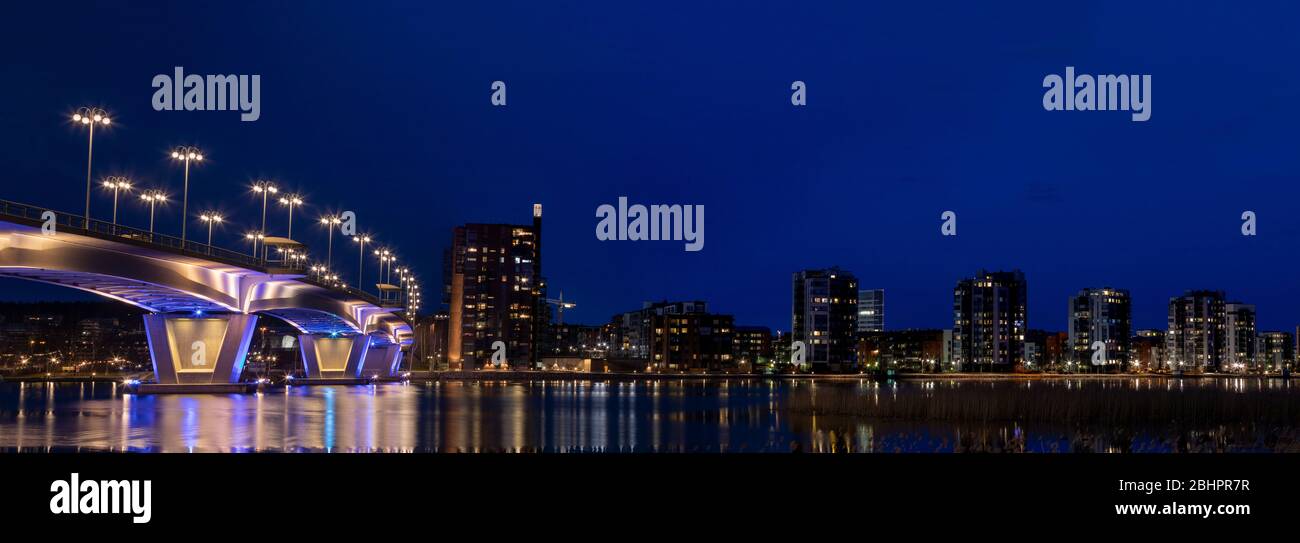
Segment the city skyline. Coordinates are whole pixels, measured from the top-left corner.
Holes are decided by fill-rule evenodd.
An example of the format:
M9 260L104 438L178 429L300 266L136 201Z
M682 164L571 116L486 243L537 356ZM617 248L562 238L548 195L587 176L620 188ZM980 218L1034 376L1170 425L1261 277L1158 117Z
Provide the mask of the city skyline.
M0 277L0 289L9 288L8 301L31 302L89 301L102 299L97 296L52 285L35 284L20 279ZM468 222L464 225L453 228L453 239L464 234L459 234L466 226L487 227L503 227L507 230L518 227L508 221L493 223ZM786 323L782 325L773 325L755 320L744 320L747 325L759 325L769 328L774 332L781 331L790 332L792 328L790 321L786 318ZM1069 329L1074 309L1065 312L1064 325L1059 328L1048 326L1037 326L1029 328L1037 330L1059 331ZM936 326L934 322L918 326L910 326L888 327L889 331L904 330L915 330L937 328L947 328L943 325ZM1226 292L1221 288L1189 288L1181 290L1181 294L1169 297L1168 302L1172 302L1191 292L1206 291L1213 291ZM1296 324L1287 323L1282 326L1255 326L1261 333L1271 331L1285 331L1295 328ZM440 306L420 310L420 315L429 316L439 312L446 312L449 308L444 304ZM1237 301L1227 305L1244 305L1250 307L1252 323L1256 322L1256 304L1250 303L1244 303ZM882 293L895 287L858 290L854 286L854 292L865 293ZM594 317L594 321L589 322L585 321L570 323L575 325L588 324L598 324L605 321L600 317ZM643 300L637 303L644 304L670 300L667 296L653 299ZM1156 323L1150 326L1132 325L1133 330L1162 328ZM531 207L536 215L534 219L540 219L541 204L533 204ZM1096 288L1108 289L1112 287L1079 286L1084 293ZM208 211L191 217L207 221ZM340 270L346 276L341 279L346 283L348 266L343 265ZM1066 301L1073 303L1076 297L1075 293L1065 296ZM232 240L239 239L248 235L241 230L241 234L237 236L230 236ZM855 312L859 312L863 306L855 304ZM1117 288L1124 292L1126 297L1130 295L1127 289ZM454 250L454 243L447 247L448 252ZM312 258L318 260L320 255L312 253ZM446 254L443 254L444 270L446 267ZM1021 268L1007 268L1020 273ZM710 299L706 296L697 296L696 299ZM825 269L842 269L837 266L833 266ZM381 266L372 261L369 266ZM851 274L853 270L843 269L843 271ZM944 323L948 322L941 319L936 323ZM268 228L268 232L273 232L274 228ZM315 221L307 220L309 225ZM1032 280L1025 283L1032 285ZM615 311L615 317L620 312ZM547 279L542 275L541 280ZM1026 296L1028 300L1033 296ZM1034 312L1037 316L1042 314ZM445 280L450 282L450 277ZM891 308L895 307L891 302ZM508 232L503 235L509 236ZM804 268L808 270L813 268Z
M443 254L443 270L459 269L464 250L459 240L465 239L466 228L473 228L477 233L469 236L468 240L473 240L476 235L482 237L493 237L508 241L512 236L518 238L522 229L527 230L523 234L526 238L522 244L529 248L534 242L538 248L519 253L524 256L524 264L534 268L523 279L523 284L528 284L529 279L533 279L535 288L531 298L536 302L537 311L534 317L542 317L544 312L549 315L550 309L543 300L546 294L546 277L540 274L542 257L530 255L540 255L541 239L541 222L543 205L535 203L531 205L533 217L533 225L510 224L506 222L494 223L478 223L472 222L453 228L453 242ZM16 289L23 294L10 294L11 301L39 302L52 301L83 301L96 299L96 296L51 285L32 284L21 279L0 277L0 290L7 284L19 283L24 287ZM865 303L874 308L883 308L883 298L884 288L862 289L850 270L843 270L836 265L824 270L829 271L843 271L853 282L843 290L857 296L871 296L870 302L855 298L851 308L846 306L844 311L848 314L850 309L855 321L854 326L855 331L884 331L883 325L879 328L862 328L863 311L868 307ZM1289 324L1282 327L1257 326L1257 305L1234 301L1226 303L1230 317L1234 313L1233 308L1240 308L1249 311L1250 337L1256 337L1256 330L1261 334L1272 332L1285 332L1297 325ZM444 276L445 296L450 303L420 312L426 315L432 315L450 310L453 315L457 313L455 299L452 293L453 276ZM1077 295L1072 294L1068 298L1071 308L1067 313L1066 328L1071 330L1070 334L1073 338L1073 328L1077 321L1079 308L1076 301L1079 296L1085 296L1098 287L1083 287ZM1122 292L1125 300L1124 308L1130 319L1126 326L1133 330L1158 328L1158 326L1138 326L1131 321L1131 298L1128 289L1113 289ZM748 326L761 325L775 332L785 331L796 332L798 321L797 316L788 328L749 321ZM1169 298L1170 305L1184 296L1198 292L1218 292L1219 298L1224 298L1224 289L1185 289L1182 296L1173 296ZM212 212L204 211L192 217L208 223L210 230L212 219L219 221L224 220L219 216L214 216ZM330 232L330 237L337 225L326 222L328 217L338 217L327 212L319 219ZM386 257L381 257L373 264L378 267L380 275L387 269L391 278L391 268L385 268L383 262ZM927 326L907 326L890 330L919 330L937 328L928 324ZM1049 326L1030 327L1026 325L1022 327L1023 331L1033 330L1050 331L1059 330ZM256 181L252 187L252 192L260 192L263 187L268 185L269 181ZM524 347L530 353L526 356L536 362L535 355L541 348ZM529 345L539 342L535 333L544 333L540 332L529 332L530 338L524 342ZM510 251L509 244L503 241L498 248L492 250L504 253ZM1252 340L1251 345L1243 355L1247 358L1253 358L1255 347ZM1028 287L1021 285L1022 292L1018 295L1022 303L1029 298L1026 294ZM347 283L346 272L336 269L342 276L337 278L334 282ZM1023 272L1017 268L1011 268L1012 273L1019 274L1021 283L1026 283ZM371 241L371 236L364 234L353 236L353 241L364 238L366 242ZM870 317L873 322L878 319L883 322L884 311ZM318 266L313 264L310 268L310 272L303 271L310 276L316 274ZM314 262L320 261L320 254L309 254L310 259ZM376 255L383 254L390 254L386 248L374 251ZM1100 287L1103 294L1109 294L1113 287ZM452 350L459 350L457 340L451 340ZM288 227L292 229L292 211L290 210ZM794 272L796 276L813 269L806 268L801 271ZM364 255L362 263L358 270L360 274L365 267ZM1081 346L1073 345L1074 339L1070 349L1083 350ZM1171 314L1167 314L1166 325L1174 318ZM654 300L642 300L642 304L654 303ZM48 291L52 293L42 298L42 291ZM361 246L361 254L366 255L365 245ZM270 235L275 230L263 226ZM798 295L796 292L796 305L794 309L798 311ZM969 281L963 278L958 284L959 290L963 282ZM1229 353L1226 358L1234 359L1235 354ZM109 187L111 182L105 181L104 186ZM245 232L242 237L246 238L251 235ZM575 307L577 304L570 304L565 307ZM549 323L549 316L542 321ZM211 233L209 229L209 242L211 243ZM298 200L299 196L295 194L293 199ZM111 179L125 179L117 176ZM585 323L571 323L579 326ZM1120 351L1127 352L1127 346ZM453 254L461 255L452 259ZM480 356L484 349L480 346ZM114 181L111 183L122 183L122 181ZM241 236L232 236L233 240ZM667 301L667 296L660 300ZM459 317L452 316L453 321ZM324 266L320 266L321 270L325 270ZM513 279L510 284L517 283ZM380 285L374 285L381 290ZM153 218L151 209L151 223ZM981 267L981 274L985 273ZM942 329L947 326L936 327ZM416 307L412 305L407 309ZM512 353L514 349L512 340ZM516 240L515 245L520 245ZM380 279L374 279L383 283Z

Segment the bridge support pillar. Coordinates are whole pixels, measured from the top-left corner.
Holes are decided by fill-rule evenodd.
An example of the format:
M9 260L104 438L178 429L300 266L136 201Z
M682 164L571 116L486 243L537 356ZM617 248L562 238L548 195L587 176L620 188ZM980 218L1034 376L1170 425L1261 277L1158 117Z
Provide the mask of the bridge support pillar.
M163 385L204 385L238 383L243 369L249 345L254 333L257 317L249 314L223 314L204 316L194 315L150 314L144 316L145 331L154 369L156 383Z
M322 334L300 334L298 338L307 379L355 379L361 377L361 370L370 347L370 337L365 335L337 336Z
M394 376L401 361L401 346L397 344L383 344L379 345L372 345L368 350L361 372L363 377L389 377Z

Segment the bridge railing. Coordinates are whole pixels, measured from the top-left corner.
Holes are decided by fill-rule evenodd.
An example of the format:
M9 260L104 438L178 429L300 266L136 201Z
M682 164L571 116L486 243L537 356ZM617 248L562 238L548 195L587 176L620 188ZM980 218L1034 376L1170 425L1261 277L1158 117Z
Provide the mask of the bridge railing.
M20 219L33 226L44 226L52 215L56 231L84 234L99 238L145 246L165 249L179 253L257 269L264 269L268 264L253 255L190 240L182 240L178 237L158 233L95 219L87 220L84 216L51 210L47 208L0 200L0 215ZM275 262L277 268L298 271L306 268L304 263L290 261L282 263Z
M381 307L400 307L401 303L394 303L390 300L384 300L374 294L349 286L340 286L335 282L322 279L312 275L306 275L299 280L307 283L342 292L361 299L373 305Z

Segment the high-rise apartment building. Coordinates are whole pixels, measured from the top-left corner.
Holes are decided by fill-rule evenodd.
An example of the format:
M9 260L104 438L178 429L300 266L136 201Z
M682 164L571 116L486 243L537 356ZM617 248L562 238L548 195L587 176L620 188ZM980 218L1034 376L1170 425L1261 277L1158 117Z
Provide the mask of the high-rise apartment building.
M1131 302L1128 290L1108 288L1083 289L1070 299L1069 328L1069 343L1072 361L1076 363L1075 368L1081 371L1121 371L1127 369L1130 360L1131 330ZM1104 356L1095 356L1101 349L1094 349L1098 341L1104 349ZM1093 361L1103 361L1102 367L1097 367Z
M1168 329L1166 334L1165 367L1172 371L1218 371L1223 360L1226 341L1225 336L1225 297L1222 291L1197 290L1186 292L1183 296L1170 299L1168 313Z
M1236 373L1243 373L1253 369L1256 365L1257 332L1256 325L1256 311L1254 305L1233 302L1224 304L1224 357L1220 370Z
M1027 307L1027 285L1024 274L1018 270L1006 272L989 272L981 270L975 277L960 281L954 290L954 307L953 350L954 364L959 371L1010 371L1024 365L1024 345L1028 328Z
M454 228L452 243L444 264L444 298L449 307L447 359L452 368L475 369L491 362L494 342L501 341L505 345L507 362L513 367L535 367L541 356L539 345L545 334L546 316L550 312L544 301L545 296L541 262L541 241L542 211L540 204L533 206L533 221L531 225L503 224L468 224Z
M793 274L792 340L804 342L806 349L806 363L812 371L849 371L854 369L858 307L858 286L856 278L850 273L836 268L815 270L804 270Z

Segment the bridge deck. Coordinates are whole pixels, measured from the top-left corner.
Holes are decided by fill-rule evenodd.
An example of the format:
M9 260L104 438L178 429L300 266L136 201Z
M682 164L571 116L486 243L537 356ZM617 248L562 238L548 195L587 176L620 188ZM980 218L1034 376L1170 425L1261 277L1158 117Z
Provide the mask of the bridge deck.
M180 238L100 220L26 204L0 200L0 219L18 224L39 228L47 223L46 213L53 213L55 231L87 236L95 238L243 268L249 271L267 274L293 274L298 281L337 291L380 307L398 308L402 305L356 288L338 286L333 283L317 280L306 273L306 263L297 261L279 262L269 262L257 256Z

